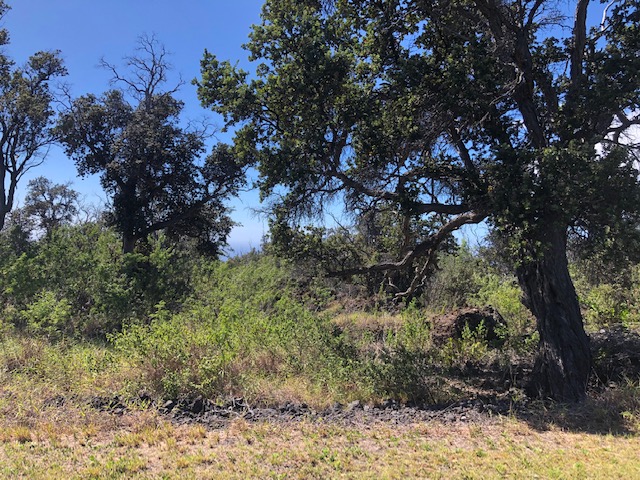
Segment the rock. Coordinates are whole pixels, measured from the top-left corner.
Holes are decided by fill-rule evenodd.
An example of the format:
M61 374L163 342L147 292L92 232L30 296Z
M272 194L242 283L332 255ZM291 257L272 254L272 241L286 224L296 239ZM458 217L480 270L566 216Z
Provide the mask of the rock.
M435 343L440 344L444 343L449 339L460 339L467 324L472 332L477 330L482 323L486 332L484 338L488 341L494 341L498 340L497 330L499 326L505 326L506 324L502 316L496 310L491 307L480 308L465 308L459 309L434 319L432 327L432 337Z
M138 401L142 404L146 405L150 405L153 403L153 399L149 393L145 391L141 391L138 395Z
M236 397L238 398L233 398L233 399L230 406L232 410L236 411L237 410L247 410L250 408L249 407L244 398L245 397Z
M391 399L386 399L380 406L381 409L397 409L399 406L397 402L395 400Z
M347 405L347 410L350 411L361 409L363 409L362 403L358 400L352 402Z
M115 396L111 398L102 397L96 396L98 397L92 397L89 401L89 405L93 408L101 411L114 413L118 414L122 414L127 411L127 407L123 403L123 402L119 396Z
M189 407L190 412L195 414L199 414L203 412L205 408L204 400L202 396L197 396L192 402Z
M176 402L172 400L167 400L163 405L162 407L161 407L164 412L171 412L176 405Z

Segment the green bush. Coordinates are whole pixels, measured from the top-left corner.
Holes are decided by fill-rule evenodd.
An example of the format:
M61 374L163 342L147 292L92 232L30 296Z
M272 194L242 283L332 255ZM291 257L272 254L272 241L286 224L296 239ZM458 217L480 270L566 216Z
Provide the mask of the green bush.
M120 239L115 232L96 223L60 227L35 244L30 251L1 264L0 294L4 302L4 316L19 327L27 326L26 318L36 315L31 310L40 308L39 304L50 302L53 297L64 304L69 311L64 325L60 317L51 322L37 321L29 326L33 331L44 332L35 325L47 324L47 335L52 336L56 327L60 329L58 336L65 335L89 337L104 337L107 333L119 331L125 323L144 321L154 310L156 304L163 300L172 310L178 310L190 289L191 267L192 261L186 253L177 253L172 246L164 246L162 238L150 242L145 253L122 255Z
M418 349L410 349L401 344L391 348L385 348L376 359L367 363L366 376L371 379L372 389L378 397L385 397L419 403L428 402L433 404L446 402L450 400L450 394L447 390L438 371L438 366L428 352Z
M596 328L618 324L628 324L640 321L640 265L631 266L628 271L622 272L618 276L609 275L611 281L602 281L591 273L583 263L572 265L572 275L576 289L583 311L583 315L586 323Z
M72 308L68 300L64 298L58 299L54 293L46 290L36 295L34 302L28 305L26 309L21 314L25 321L29 331L38 334L43 334L52 339L58 339L67 334L72 330Z
M499 333L508 344L515 347L524 346L524 342L532 335L535 329L535 319L529 310L521 302L522 292L514 277L506 277L493 273L489 273L478 277L478 282L480 286L476 294L471 296L470 303L474 306L480 307L490 306L497 310L506 322L506 330Z
M486 338L487 331L483 322L475 329L471 329L468 324L465 325L460 339L456 339L450 338L440 351L438 352L437 357L446 365L452 367L464 368L469 362L474 363L480 362L488 353L489 350Z
M481 260L475 256L467 245L463 244L455 254L446 254L441 257L438 262L439 269L429 281L422 298L422 303L432 310L444 311L468 305L470 299L480 288L478 281L478 272L484 269Z
M133 325L111 338L116 350L125 355L143 373L140 377L141 385L149 386L164 396L199 393L212 397L228 395L238 391L251 391L251 385L261 378L302 376L321 389L339 388L342 381L349 376L349 361L341 355L340 341L333 336L333 330L327 321L318 318L301 303L294 299L285 269L269 256L251 260L201 265L198 271L199 278L193 295L182 313L171 314L159 308L149 325Z
M629 311L625 302L614 285L604 283L594 286L589 289L581 300L585 308L584 318L588 325L602 326L623 323L629 318Z

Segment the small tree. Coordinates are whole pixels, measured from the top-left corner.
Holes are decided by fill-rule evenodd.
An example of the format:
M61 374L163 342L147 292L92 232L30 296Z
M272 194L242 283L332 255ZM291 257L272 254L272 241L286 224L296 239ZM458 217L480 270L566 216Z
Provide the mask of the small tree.
M126 58L129 76L121 75L117 68L103 61L103 66L112 71L114 83L125 87L108 91L100 97L91 94L76 99L60 121L58 129L67 152L75 161L81 175L99 174L103 188L113 197L109 220L122 234L124 252L132 252L137 242L160 229L175 237L185 235L197 238L201 247L214 254L220 251L232 226L224 201L236 192L244 181L243 166L235 162L228 147L218 144L204 162L199 159L205 149L205 131L182 127L179 119L184 104L173 96L178 87L167 91L160 89L166 83L169 67L166 50L152 38L140 37L137 55Z
M29 181L28 186L28 190L25 201L24 213L34 219L37 227L44 230L46 236L50 237L54 229L64 224L71 223L78 212L78 193L71 188L69 184L55 184L45 177L40 176Z
M640 14L637 0L615 0L598 13L603 23L592 30L587 27L590 0L576 0L573 18L557 10L559 3L549 0L454 0L446 1L400 0L266 0L262 23L254 28L247 47L253 60L260 60L255 78L206 52L203 62L199 98L237 128L236 152L258 164L264 196L276 193L277 221L294 230L301 218L316 219L328 199L345 199L347 209L357 216L376 205L393 204L398 226L416 219L431 219L434 229L425 237L407 229L405 247L395 259L366 259L363 265L343 270L342 275L402 269L418 261L425 267L416 269L417 280L398 296L411 294L445 239L462 226L487 221L508 240L525 303L536 317L541 340L534 385L540 395L571 401L584 399L592 360L565 254L569 228L613 233L640 224L640 193L637 146L621 140L640 119Z
M54 99L50 84L54 78L65 75L66 71L57 52L38 52L31 57L23 67L15 67L14 63L4 55L0 54L0 178L0 230L4 227L6 216L13 209L16 189L23 175L29 170L43 162L44 149L55 140L51 130L54 114L51 105ZM8 33L4 30L0 30L0 46L8 44ZM9 8L4 1L0 1L0 18L4 17Z

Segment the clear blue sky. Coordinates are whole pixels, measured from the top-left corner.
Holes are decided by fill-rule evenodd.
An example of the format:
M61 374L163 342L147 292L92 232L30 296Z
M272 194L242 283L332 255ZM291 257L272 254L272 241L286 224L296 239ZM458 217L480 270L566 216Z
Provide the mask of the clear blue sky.
M109 88L110 73L97 67L101 58L116 64L133 52L137 37L143 34L155 34L157 38L172 54L170 60L177 78L179 73L186 82L178 96L186 103L185 116L191 119L210 118L215 125L222 122L212 114L199 106L195 88L189 82L199 75L199 63L205 48L221 58L236 61L248 69L247 53L240 46L247 41L251 25L259 22L262 0L187 0L183 2L158 0L6 0L11 9L1 23L9 31L11 43L4 49L20 65L34 52L42 50L60 50L69 73L65 80L75 97L88 93L100 94ZM32 170L21 186L26 186L28 178L43 175L57 183L72 182L75 189L81 192L88 203L98 203L106 198L96 178L82 180L77 177L75 166L60 149L53 147L49 152L43 165ZM265 227L249 210L259 206L256 193L243 194L241 201L233 201L233 219L245 226L233 230L229 245L238 253L259 246ZM229 141L229 137L221 136L220 140Z

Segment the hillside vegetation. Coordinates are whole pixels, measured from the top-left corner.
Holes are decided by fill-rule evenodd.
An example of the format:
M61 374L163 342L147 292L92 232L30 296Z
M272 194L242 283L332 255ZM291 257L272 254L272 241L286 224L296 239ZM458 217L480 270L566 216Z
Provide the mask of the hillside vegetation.
M4 382L41 382L55 394L87 392L133 397L143 390L157 400L202 395L210 399L244 397L256 404L273 404L292 400L316 405L357 400L376 402L389 398L421 404L441 404L477 393L478 384L485 383L484 395L524 389L537 341L533 319L519 301L520 292L513 278L501 272L488 253L474 254L465 246L440 259L440 270L422 295L405 304L394 303L381 292L368 292L364 281L340 282L306 274L305 269L267 253L252 253L225 261L211 260L186 247L169 243L161 237L148 243L142 253L122 254L115 232L96 223L58 228L52 236L36 241L25 241L18 251L8 235L3 236L1 289L3 298L1 363ZM588 330L597 334L610 331L632 332L639 319L640 287L637 268L616 281L593 283L586 265L574 265ZM434 343L432 328L445 313L468 306L494 308L504 319L490 338L485 325L465 329L460 337ZM600 389L612 382L638 382L632 361L615 368L604 350L597 355L592 386ZM624 364L624 352L616 351L617 359Z
M122 254L117 234L97 222L58 228L49 236L36 241L21 240L15 228L2 235L0 353L0 475L6 478L57 478L61 475L76 475L80 478L222 478L254 476L418 476L488 478L509 474L560 478L589 477L597 466L600 478L630 477L637 465L633 450L640 427L640 395L637 328L640 287L637 269L608 282L594 283L589 264L574 265L581 302L596 354L588 402L570 408L526 399L525 389L538 341L532 318L519 301L519 289L488 251L473 252L464 245L440 259L438 272L423 294L405 305L392 302L383 291L368 292L366 278L347 283L309 275L310 270L270 254L254 252L224 261L212 260L158 236L135 254ZM490 306L505 319L489 341L486 327L465 328L459 336L436 342L433 327L443 315L462 308ZM225 417L190 414L197 401ZM550 458L573 465L568 469L551 467ZM244 407L238 413L229 407L238 401Z

